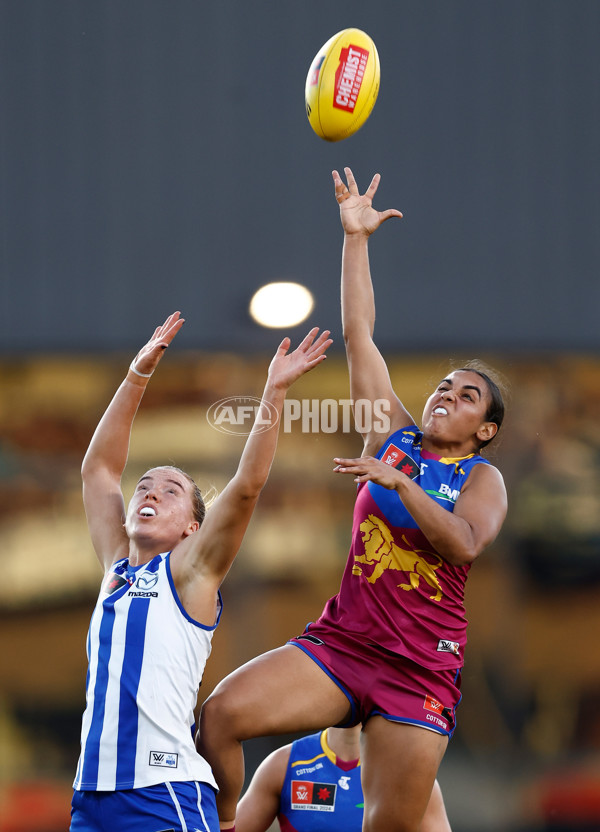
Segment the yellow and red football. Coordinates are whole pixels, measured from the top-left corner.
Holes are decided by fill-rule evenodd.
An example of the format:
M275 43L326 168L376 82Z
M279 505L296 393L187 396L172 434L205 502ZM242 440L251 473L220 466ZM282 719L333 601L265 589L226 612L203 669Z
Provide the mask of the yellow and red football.
M377 99L380 83L380 66L378 53L372 38L362 30L355 28L347 28L332 36L317 53L310 67L305 84L305 103L309 122L316 135L328 141L335 142L346 138L355 133L367 120Z

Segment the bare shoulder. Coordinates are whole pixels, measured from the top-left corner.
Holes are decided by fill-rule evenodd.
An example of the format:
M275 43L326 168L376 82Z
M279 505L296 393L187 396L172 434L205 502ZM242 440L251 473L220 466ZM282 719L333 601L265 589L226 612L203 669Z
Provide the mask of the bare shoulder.
M290 756L292 744L288 744L277 749L269 754L257 769L257 775L260 771L263 775L267 775L272 778L282 786Z
M502 474L496 467L490 464L476 464L469 474L455 506L455 513L466 517L480 525L489 526L491 535L490 540L497 534L506 516L508 507L508 501L506 488Z
M242 832L268 832L279 813L280 797L285 778L287 763L290 752L290 746L285 746L271 753L258 767L252 778L247 790L238 804L236 815L236 827Z
M468 476L464 487L476 484L483 487L494 488L505 493L506 491L504 479L499 469L490 463L481 463L474 466Z

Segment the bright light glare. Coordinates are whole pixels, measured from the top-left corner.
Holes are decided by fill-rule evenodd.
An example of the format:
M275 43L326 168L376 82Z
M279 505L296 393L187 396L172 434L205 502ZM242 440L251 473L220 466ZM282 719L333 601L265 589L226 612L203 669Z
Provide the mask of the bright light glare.
M261 287L254 295L250 303L249 311L252 318L260 325L271 328L276 328L294 326L305 320L310 314L314 305L313 296L307 288L299 284L291 282L274 282Z

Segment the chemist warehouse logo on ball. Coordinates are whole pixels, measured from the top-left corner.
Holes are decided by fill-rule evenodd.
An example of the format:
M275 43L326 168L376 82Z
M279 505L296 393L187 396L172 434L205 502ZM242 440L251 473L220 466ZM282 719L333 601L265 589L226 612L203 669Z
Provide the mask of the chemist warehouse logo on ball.
M296 429L304 433L350 433L357 429L360 433L376 432L387 435L390 431L390 402L383 399L371 400L329 399L285 399L281 419L284 434ZM278 412L274 405L251 396L236 396L222 399L210 406L206 414L207 420L213 428L223 433L248 437L254 426L255 432L264 432L278 424Z
M354 111L360 91L369 55L368 50L358 46L351 45L340 51L340 62L335 75L335 86L333 107L350 113Z

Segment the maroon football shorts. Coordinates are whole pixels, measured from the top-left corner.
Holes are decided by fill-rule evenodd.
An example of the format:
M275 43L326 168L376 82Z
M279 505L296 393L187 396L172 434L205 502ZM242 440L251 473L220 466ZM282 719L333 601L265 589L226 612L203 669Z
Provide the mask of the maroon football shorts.
M461 698L460 687L460 668L437 670L428 669L403 656L376 645L362 642L345 632L311 624L301 636L291 639L290 643L300 648L324 670L348 698L352 709L352 716L347 725L365 723L371 716L380 715L389 720L414 725L451 737L455 728L455 712Z

